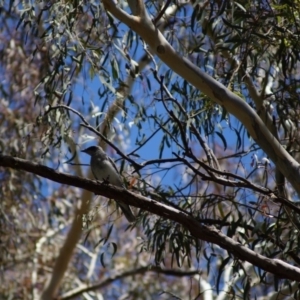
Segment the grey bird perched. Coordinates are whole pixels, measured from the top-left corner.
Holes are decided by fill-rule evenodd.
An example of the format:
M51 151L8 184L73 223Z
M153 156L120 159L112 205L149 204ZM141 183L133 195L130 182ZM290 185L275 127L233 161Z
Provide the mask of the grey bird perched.
M97 180L102 180L107 182L118 187L124 187L122 180L114 162L103 150L100 146L92 146L88 148L80 151L86 153L91 156L90 164L92 172L94 176ZM118 201L117 202L125 216L130 223L135 221L135 217L132 212L131 208L126 204Z

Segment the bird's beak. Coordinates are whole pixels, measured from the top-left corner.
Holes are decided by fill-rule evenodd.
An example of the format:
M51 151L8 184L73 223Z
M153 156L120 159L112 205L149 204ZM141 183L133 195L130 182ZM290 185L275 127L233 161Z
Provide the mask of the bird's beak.
M79 151L82 152L87 153L87 149L85 149L83 150Z

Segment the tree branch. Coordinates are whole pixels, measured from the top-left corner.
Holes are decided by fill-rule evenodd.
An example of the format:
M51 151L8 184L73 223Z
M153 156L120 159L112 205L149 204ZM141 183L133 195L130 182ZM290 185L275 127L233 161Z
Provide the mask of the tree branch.
M131 16L121 9L118 6L113 0L103 0L103 2L110 13L123 22L138 34L152 49L155 54L167 65L175 72L209 97L213 101L225 107L226 110L240 120L252 137L261 147L289 181L297 192L300 194L300 171L299 164L280 144L270 132L257 114L246 102L196 66L187 59L177 54L176 52L160 32L155 26L149 17L144 11L144 4L140 1L136 2L140 9L143 13L139 16Z
M256 266L281 278L293 280L300 282L300 269L285 262L279 259L271 259L257 253L225 235L214 227L203 225L189 214L179 210L143 196L135 194L127 190L110 185L97 183L96 181L83 178L58 172L46 166L30 162L22 159L4 155L0 155L0 166L27 171L59 183L70 185L85 189L100 195L122 201L130 205L143 209L167 219L171 220L180 224L190 232L193 237L208 242L216 244L230 253L236 258L247 261Z
M156 17L153 22L154 24L158 24L157 23L162 17L166 11L171 2L171 0L167 0L167 1L164 6L163 8Z
M100 289L114 282L123 278L140 274L143 274L147 272L153 272L170 276L184 277L185 276L192 276L200 273L199 272L198 270L190 271L173 270L163 269L159 267L153 266L145 266L147 267L142 267L115 275L113 275L107 278L101 282L97 284L91 286L81 287L73 290L59 297L59 300L65 300L74 299L74 298L79 296L86 292L94 291L95 290Z

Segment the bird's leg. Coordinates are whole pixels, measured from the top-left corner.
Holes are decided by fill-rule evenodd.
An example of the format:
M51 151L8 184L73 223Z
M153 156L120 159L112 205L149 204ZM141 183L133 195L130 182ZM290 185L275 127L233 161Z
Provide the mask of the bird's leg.
M110 184L109 178L109 174L106 178L102 178L103 182L102 180L102 184L107 184L105 185Z
M101 179L103 180L96 179L96 182L99 184L104 185L102 184L106 185L110 183L108 179L109 179L109 177L108 175L106 179L104 178ZM95 193L95 195L100 195L96 193Z

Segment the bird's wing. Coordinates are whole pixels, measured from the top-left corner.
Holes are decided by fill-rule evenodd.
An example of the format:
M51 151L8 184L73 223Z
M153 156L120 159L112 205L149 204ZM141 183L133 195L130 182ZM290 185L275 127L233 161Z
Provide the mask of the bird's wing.
M117 173L118 174L120 174L113 160L108 156L107 157L109 161L112 165Z
M96 180L102 180L98 178L96 174L96 171L95 173L93 168L91 168L93 174Z

